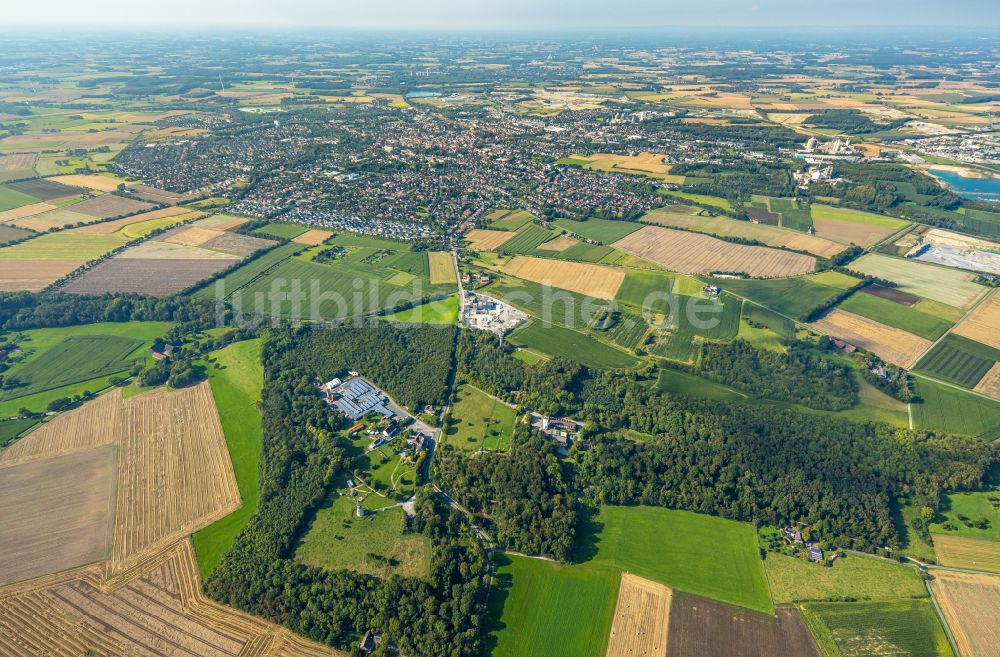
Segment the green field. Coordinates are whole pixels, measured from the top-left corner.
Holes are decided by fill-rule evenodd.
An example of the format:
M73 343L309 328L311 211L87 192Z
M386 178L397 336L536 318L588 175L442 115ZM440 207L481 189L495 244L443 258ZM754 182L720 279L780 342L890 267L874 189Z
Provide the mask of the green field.
M459 299L456 294L442 299L423 304L390 315L382 316L383 320L406 323L418 323L442 325L453 325L457 323L459 304Z
M755 279L719 280L714 281L725 290L747 298L754 302L792 318L799 318L807 315L810 311L833 298L860 280L832 272L823 273L791 278L760 280Z
M586 567L626 571L680 590L772 614L773 608L760 557L756 532L752 525L701 514L658 507L637 506L633 507L605 506L581 528L576 558Z
M489 227L494 229L516 231L525 225L532 222L535 218L531 213L523 210L512 210L508 211L499 218L492 221Z
M737 391L717 383L695 375L666 368L661 368L657 380L657 388L664 392L694 397L728 401L738 401L746 397Z
M917 377L915 381L917 394L923 402L911 404L915 428L944 432L964 434L990 439L1000 438L1000 402L929 380Z
M287 223L271 223L253 231L256 233L265 236L277 237L287 239L291 239L306 232L309 228L301 224Z
M509 449L516 419L516 410L498 401L471 385L465 384L457 388L450 414L450 421L444 432L444 439L447 444L463 450L477 450L481 449L498 450Z
M727 211L733 211L733 207L730 202L726 199L714 196L676 191L667 191L667 195L687 200L698 204L710 206Z
M899 230L910 223L906 221L862 211L820 204L813 204L811 208L812 217L821 220L825 219L851 223L868 225Z
M784 316L773 311L753 303L744 303L743 312L743 317L748 320L771 331L781 339L787 341L792 340L795 336L796 325L793 321Z
M208 379L220 418L242 501L242 506L234 512L193 534L193 543L202 579L206 579L228 550L238 534L257 511L259 491L258 468L262 442L261 412L257 405L260 400L263 383L263 369L261 361L262 338L235 343L211 354L221 369L208 365Z
M966 308L987 289L973 282L973 275L961 270L908 259L892 257L880 254L869 253L850 264L850 268L859 272L895 282L899 290L961 308Z
M812 215L808 206L799 206L795 199L771 198L768 203L770 211L781 215L781 226L802 232L806 232L813 227Z
M560 325L580 328L589 326L595 314L608 307L608 303L598 299L563 290L555 290L530 281L508 277L501 277L487 288L487 293L500 298L531 315Z
M604 656L615 608L620 576L618 572L563 564L513 555L498 554L496 558L497 569L485 620L487 634L483 654L493 657L598 657Z
M5 447L12 442L21 434L38 423L38 421L33 419L9 419L7 420L0 420L0 448Z
M534 224L530 224L525 226L501 246L497 250L502 252L520 254L533 254L539 245L556 236L555 232Z
M636 222L618 221L592 218L585 221L576 221L568 219L558 219L552 223L557 226L585 238L606 244L610 244L640 229L643 225Z
M649 329L649 326L642 317L628 313L622 313L614 326L600 334L618 345L628 349L634 349L640 345Z
M807 601L835 601L848 599L863 600L889 600L926 597L927 593L916 569L905 565L853 554L838 558L831 567L810 563L805 559L770 552L763 562L773 600L776 604Z
M0 212L39 202L36 198L7 187L0 186Z
M930 526L931 534L950 534L985 540L1000 541L1000 488L994 487L986 490L966 493L956 493L944 494L938 516ZM989 523L977 527L977 522L984 519Z
M256 258L212 284L199 289L193 296L197 298L212 300L216 299L216 290L220 285L226 299L230 298L237 290L262 277L297 252L304 248L302 245L290 243L279 246Z
M929 340L935 340L945 333L952 324L942 318L896 302L870 294L862 292L853 294L838 306L844 310L914 334Z
M529 321L510 335L510 339L512 343L535 349L551 355L570 359L592 368L626 368L635 365L637 361L635 357L603 343L588 335L556 325L545 325L542 321L535 319Z
M803 609L803 615L825 657L877 657L895 655L913 657L955 657L944 631L929 599L885 602L834 603L807 603Z
M148 360L145 350L151 345L154 338L164 335L172 324L165 322L108 322L65 327L29 330L21 332L26 338L18 342L27 355L20 361L13 363L4 375L24 379L36 391L29 395L21 394L20 388L10 391L0 398L0 416L16 415L22 406L32 411L44 411L51 401L80 394L85 391L96 392L110 386L109 380L127 370L134 360ZM92 354L72 349L74 344L98 350ZM67 360L59 361L55 354L64 354ZM132 349L125 354L126 342ZM66 346L72 347L66 354ZM97 372L87 378L89 372ZM31 378L38 379L37 385ZM52 384L58 380L58 386Z
M118 234L91 234L66 232L44 234L32 239L0 249L0 259L7 260L90 260L95 259L125 244L129 240Z
M635 306L639 309L648 309L654 312L665 314L669 311L669 294L673 290L675 282L675 275L664 272L633 270L626 270L625 277L616 295L616 301Z
M1000 351L991 347L952 333L939 343L918 362L915 369L926 373L939 379L969 388L974 387L1000 358Z
M311 525L295 549L295 559L304 563L333 570L348 569L385 578L393 574L411 577L426 578L430 572L431 540L421 534L404 534L404 514L401 508L391 508L358 518L355 513L356 505L352 497L334 492L331 500L317 511Z
M677 295L667 322L668 327L661 334L659 341L651 350L653 354L680 361L687 361L692 353L694 341L698 337L711 340L731 340L737 336L739 329L742 300L730 295L723 295L717 300L713 300Z

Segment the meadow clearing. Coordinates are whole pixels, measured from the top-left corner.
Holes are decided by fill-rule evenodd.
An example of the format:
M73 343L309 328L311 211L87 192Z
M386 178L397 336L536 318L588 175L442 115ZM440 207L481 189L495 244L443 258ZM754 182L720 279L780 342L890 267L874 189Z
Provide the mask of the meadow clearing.
M898 285L895 289L959 308L968 309L987 289L973 282L973 275L968 272L908 259L898 258L872 253L863 256L851 264L851 268L861 273L892 281Z
M756 278L785 277L812 272L815 268L815 258L806 255L764 247L748 246L722 241L706 235L652 226L647 226L614 243L614 247L682 273L693 274L709 274L715 272L744 272Z
M355 513L355 500L337 492L318 509L310 525L295 548L295 559L305 564L331 569L347 569L384 578L394 574L406 577L428 578L430 572L431 554L431 540L420 533L406 533L404 513L401 508L391 508L359 518Z
M853 554L838 558L830 569L803 559L776 553L769 553L763 563L772 598L776 604L797 602L852 599L863 600L889 600L926 597L926 592L917 570L909 566Z
M515 408L495 399L470 384L463 384L458 387L455 393L455 399L451 407L450 417L444 428L443 435L446 444L463 450L504 450L509 449L517 416Z
M237 510L192 534L192 540L202 578L206 579L231 546L239 532L256 512L259 500L259 463L262 441L262 416L258 406L263 386L263 368L261 360L262 338L237 342L210 354L213 364L206 363L209 385L216 405L242 504Z
M885 324L836 308L820 319L809 324L812 328L829 336L843 340L872 352L896 365L907 368L911 368L932 343L928 340Z
M444 298L418 305L392 314L381 316L383 320L396 322L444 325L453 325L458 322L459 300L458 295L451 295Z

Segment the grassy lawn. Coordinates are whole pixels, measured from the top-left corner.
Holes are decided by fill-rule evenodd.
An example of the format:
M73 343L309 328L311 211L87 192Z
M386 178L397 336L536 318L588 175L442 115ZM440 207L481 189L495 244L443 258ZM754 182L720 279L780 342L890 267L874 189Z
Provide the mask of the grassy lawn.
M636 358L631 355L603 343L588 335L554 325L545 326L540 320L532 320L510 335L510 342L539 350L550 355L563 357L593 368L627 368L636 364Z
M582 529L576 557L587 567L598 567L626 571L680 590L772 614L773 608L760 557L756 531L748 524L690 512L643 506L631 507L606 506Z
M620 576L617 571L562 564L518 556L498 554L496 576L490 598L485 623L488 632L483 653L496 657L597 657L605 653L616 602Z
M257 511L259 490L258 467L262 442L261 414L257 404L261 397L263 382L263 370L261 360L262 338L234 343L212 354L222 368L208 367L209 381L221 421L243 504L239 509L194 534L193 541L202 577L206 578L223 557L240 531Z
M826 219L844 222L868 225L898 230L908 225L907 221L884 216L862 211L819 204L813 204L811 208L811 213L814 218L822 220Z
M585 221L576 221L562 218L555 220L554 225L576 234L584 238L594 240L606 244L610 244L640 229L643 225L636 222L619 221L600 219L589 219Z
M1000 438L1000 402L984 398L955 388L917 377L915 380L917 393L923 402L911 405L915 428L966 434L991 439Z
M510 407L469 385L462 385L457 389L456 400L451 411L451 422L445 431L445 438L448 444L460 449L475 450L481 449L505 450L509 448L516 419L516 410Z
M747 298L758 304L793 318L798 318L841 293L844 289L845 279L857 284L858 280L838 274L836 278L819 274L790 278L760 280L756 279L726 280L714 281L724 289Z
M262 235L290 239L302 234L308 230L308 227L300 224L284 223L271 223L258 229L254 232Z
M835 561L833 567L828 568L818 564L813 564L802 558L797 558L781 554L769 553L763 563L773 600L776 604L805 601L832 601L852 598L860 600L887 600L926 597L926 591L916 569L905 565L850 554Z
M952 323L932 314L924 313L917 309L870 294L860 292L853 295L839 305L842 309L887 325L904 330L929 340L935 340L946 332Z
M698 204L712 206L727 211L732 211L733 207L727 199L703 194L689 193L678 191L670 191L665 194L684 199Z
M659 373L657 384L658 389L665 392L703 398L732 401L746 398L742 394L718 383L690 374L666 368L661 368Z
M356 504L350 496L334 493L331 501L318 510L310 527L295 549L295 559L306 564L332 569L348 569L385 578L393 574L410 577L426 578L430 572L431 540L420 534L404 534L404 515L402 509L396 508L369 514L360 518L355 515Z
M808 603L803 608L804 618L820 647L824 657L903 655L911 657L954 657L943 629L929 599L885 602L839 603Z
M0 421L0 448L3 448L12 442L21 434L39 422L33 419L14 419L12 420L4 420Z
M22 376L27 380L41 373L43 383L57 365L48 354L58 352L67 339L104 338L133 341L128 362L141 358L149 359L145 353L154 338L164 335L172 324L167 322L105 322L64 327L28 330L21 332L26 338L18 342L22 349L30 350L23 360L13 364L5 374L11 376ZM28 395L11 398L5 396L0 403L0 416L14 416L22 406L34 411L44 411L51 401L64 397L71 397L87 390L95 392L108 386L111 376L119 374L128 367L109 366L108 370L97 368L93 377L82 379L78 376L71 377L73 381L59 375L59 387L41 386L47 389ZM88 352L79 355L89 357L82 361L75 361L79 367L73 368L78 375L96 362Z
M937 518L929 525L932 533L949 534L987 540L1000 541L1000 466L994 466L990 475L989 486L983 490L970 492L944 494ZM969 526L966 522L986 519L989 524L985 527ZM945 529L943 525L948 524L954 525L955 529ZM964 516L967 520L963 521L959 516Z
M426 303L394 314L383 316L384 320L407 323L418 323L444 325L453 325L457 323L459 299L456 294L443 299Z

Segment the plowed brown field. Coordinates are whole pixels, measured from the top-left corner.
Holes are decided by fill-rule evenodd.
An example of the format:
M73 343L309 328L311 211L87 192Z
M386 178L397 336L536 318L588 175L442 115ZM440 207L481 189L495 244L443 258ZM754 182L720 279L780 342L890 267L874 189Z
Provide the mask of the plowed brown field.
M621 581L615 614L608 642L607 657L666 657L669 617L671 598L671 590L664 586L624 572L621 577Z
M762 278L792 276L812 272L815 268L816 258L802 254L757 246L748 246L724 241L702 234L652 226L647 226L615 242L613 246L629 253L652 261L679 272L690 274L709 274L713 272L745 272L753 277Z

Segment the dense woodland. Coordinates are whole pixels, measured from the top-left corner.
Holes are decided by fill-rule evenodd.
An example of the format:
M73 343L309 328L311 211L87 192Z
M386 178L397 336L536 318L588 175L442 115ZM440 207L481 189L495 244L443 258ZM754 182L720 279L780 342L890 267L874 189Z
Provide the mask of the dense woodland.
M386 324L363 329L289 329L274 332L264 347L265 385L262 398L263 448L260 470L261 500L259 510L206 584L206 590L214 599L271 619L313 639L344 648L370 628L384 635L381 655L393 645L402 654L432 657L465 657L477 654L482 579L475 575L484 571L482 550L461 519L425 495L420 499L411 528L431 536L434 545L430 581L392 576L384 580L346 570L333 571L302 565L291 558L294 545L337 474L349 465L347 445L335 435L339 419L325 407L313 387L314 379L351 368L365 373L403 404L437 403L444 395L454 331L429 328L398 329Z
M701 375L757 397L798 403L811 408L827 410L845 410L857 403L858 385L849 366L811 352L809 348L796 343L791 344L787 354L757 349L744 340L735 340L729 343L705 342L700 347L696 368Z

